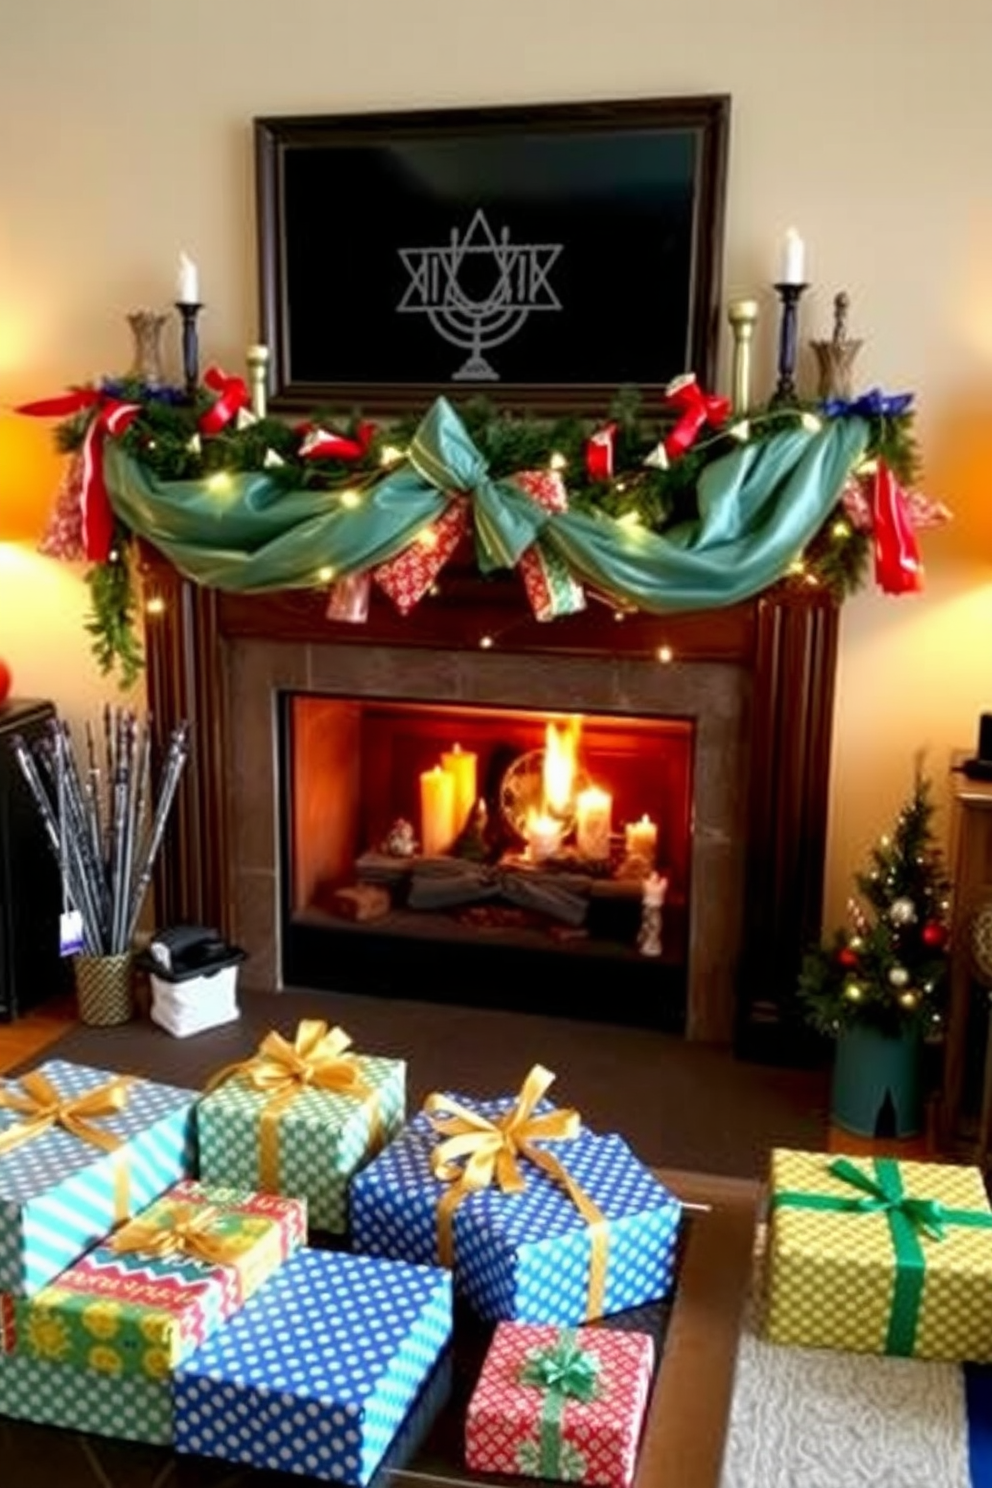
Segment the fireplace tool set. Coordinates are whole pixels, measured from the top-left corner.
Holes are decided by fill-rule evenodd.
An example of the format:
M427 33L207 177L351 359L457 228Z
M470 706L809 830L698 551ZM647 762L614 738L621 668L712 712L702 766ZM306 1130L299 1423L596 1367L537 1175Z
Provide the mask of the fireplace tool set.
M150 718L108 706L104 709L101 748L89 722L86 727L86 769L81 771L73 749L69 726L63 719L53 719L48 734L31 751L21 735L13 740L14 751L60 868L63 899L62 954L80 951L91 957L120 957L128 954L165 833L168 817L188 756L189 724L181 723L173 730L156 788L153 778Z

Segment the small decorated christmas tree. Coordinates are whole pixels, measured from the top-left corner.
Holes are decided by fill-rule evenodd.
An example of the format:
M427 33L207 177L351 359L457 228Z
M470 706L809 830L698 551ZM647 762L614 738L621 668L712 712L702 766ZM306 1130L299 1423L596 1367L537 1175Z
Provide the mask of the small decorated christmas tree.
M869 868L856 876L858 896L848 901L849 926L837 931L832 944L812 950L804 960L799 983L799 997L811 1025L830 1037L856 1024L867 1024L893 1036L915 1026L924 1034L935 1032L941 1023L947 968L949 885L932 827L933 808L929 782L917 766L913 794L900 813L892 835L883 836L872 849Z

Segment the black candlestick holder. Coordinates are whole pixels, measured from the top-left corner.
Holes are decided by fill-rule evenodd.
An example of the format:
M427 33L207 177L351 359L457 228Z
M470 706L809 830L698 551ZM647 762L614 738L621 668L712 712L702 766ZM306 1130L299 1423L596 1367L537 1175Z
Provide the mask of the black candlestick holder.
M801 297L809 286L805 283L777 283L774 287L781 302L781 312L778 360L778 381L771 402L775 404L793 404L799 401L795 378L798 350L798 308Z
M195 398L199 383L199 351L198 347L197 318L202 307L201 303L176 302L176 308L179 312L182 322L182 355L185 395L192 402Z

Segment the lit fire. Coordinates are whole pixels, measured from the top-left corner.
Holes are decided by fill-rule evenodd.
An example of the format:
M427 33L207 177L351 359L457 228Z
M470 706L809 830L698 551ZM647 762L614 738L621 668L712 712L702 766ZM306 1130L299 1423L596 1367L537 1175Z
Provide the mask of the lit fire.
M577 757L581 720L573 717L567 725L547 724L543 769L543 801L544 811L553 816L566 817L574 807L575 785L577 766Z

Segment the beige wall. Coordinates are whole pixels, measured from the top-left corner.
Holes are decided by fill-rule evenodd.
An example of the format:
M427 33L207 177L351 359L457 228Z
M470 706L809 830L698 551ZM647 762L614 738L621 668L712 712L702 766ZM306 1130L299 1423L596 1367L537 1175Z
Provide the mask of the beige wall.
M246 0L228 7L189 0L142 8L124 0L35 0L1 7L0 38L0 403L122 367L130 351L123 313L141 304L168 304L180 247L197 257L208 308L202 326L207 353L233 367L256 332L249 120L254 114L725 92L734 98L726 273L727 292L763 294L762 366L771 365L773 318L767 289L780 233L791 223L803 230L817 287L806 304L805 334L826 332L832 293L843 286L853 295L856 329L868 342L859 366L864 380L918 391L929 488L956 508L955 528L928 541L929 588L919 601L859 597L844 613L827 912L841 912L850 872L873 833L883 829L909 782L913 750L926 744L939 777L951 746L971 743L981 705L992 707L992 518L985 492L992 461L992 10L987 0L959 0L941 9L928 0L714 0L695 6L670 0L304 0ZM81 636L79 577L23 553L0 566L0 648L14 661L20 693L53 695L70 715L83 716L102 693Z

